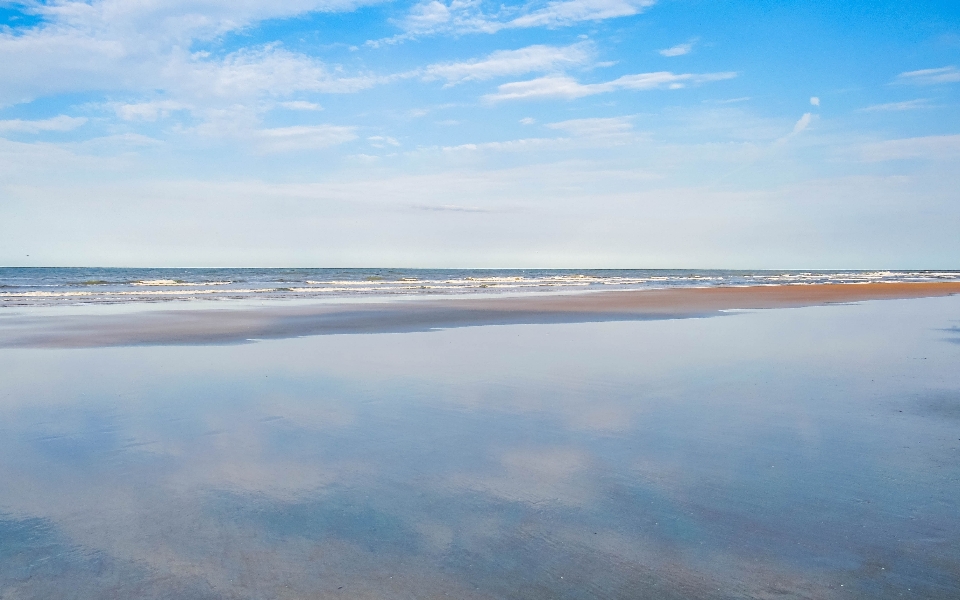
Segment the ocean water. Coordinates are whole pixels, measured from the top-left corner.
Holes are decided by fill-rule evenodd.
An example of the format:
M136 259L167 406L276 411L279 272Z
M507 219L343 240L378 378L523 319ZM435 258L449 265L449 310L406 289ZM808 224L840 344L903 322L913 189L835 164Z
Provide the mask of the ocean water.
M261 300L386 297L479 294L560 293L574 291L644 289L669 287L920 281L960 281L960 271L747 271L725 270L625 270L355 269L174 269L88 268L22 268L0 267L0 306L32 306L101 303L158 302L178 300Z
M263 598L428 599L951 599L960 594L960 296L730 313L726 316L675 320L473 327L418 333L315 336L224 346L145 346L75 349L0 349L0 599L259 599Z

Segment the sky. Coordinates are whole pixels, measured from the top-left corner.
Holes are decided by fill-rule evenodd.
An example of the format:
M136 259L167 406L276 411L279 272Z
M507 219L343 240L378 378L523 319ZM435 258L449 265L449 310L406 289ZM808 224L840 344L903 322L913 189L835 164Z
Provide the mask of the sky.
M500 3L470 0L381 1L373 0L94 0L0 1L0 265L97 266L744 268L960 269L960 3L924 1L541 0Z

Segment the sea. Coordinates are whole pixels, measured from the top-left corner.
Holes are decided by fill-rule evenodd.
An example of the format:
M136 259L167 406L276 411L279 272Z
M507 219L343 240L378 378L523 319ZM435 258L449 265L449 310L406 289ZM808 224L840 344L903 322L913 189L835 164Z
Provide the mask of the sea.
M151 303L178 301L359 299L366 298L504 294L553 293L691 287L768 285L847 284L877 282L960 281L960 271L904 270L747 270L651 269L434 269L376 268L162 268L0 267L0 306L48 306L86 304Z

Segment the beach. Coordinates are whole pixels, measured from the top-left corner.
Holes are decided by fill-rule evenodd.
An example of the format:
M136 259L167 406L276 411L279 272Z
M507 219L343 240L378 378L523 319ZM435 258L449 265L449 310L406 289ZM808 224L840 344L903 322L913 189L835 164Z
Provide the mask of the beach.
M459 298L222 308L178 306L7 309L0 320L0 588L4 598L463 598L952 599L960 595L960 433L960 301L955 284L862 284L848 285L662 290L519 297Z
M785 285L679 288L581 293L478 297L469 296L452 299L404 298L365 302L253 305L225 309L211 304L193 309L164 310L163 306L135 312L54 315L33 315L26 309L0 320L0 347L83 347L154 344L238 343L253 340L324 334L425 331L440 328L502 324L535 324L682 318L717 315L723 311L797 307L871 300L934 297L960 293L960 281Z
M0 600L960 600L960 2L672 2L649 0L400 1L0 0Z

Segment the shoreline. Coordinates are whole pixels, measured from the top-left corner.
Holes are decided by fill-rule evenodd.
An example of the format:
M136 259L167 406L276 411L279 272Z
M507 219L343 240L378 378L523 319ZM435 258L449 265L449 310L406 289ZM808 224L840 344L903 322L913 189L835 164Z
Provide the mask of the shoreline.
M923 298L960 294L960 282L866 283L687 288L599 292L545 296L522 296L423 300L415 302L350 303L240 308L166 309L111 314L38 316L18 315L0 319L0 348L81 348L140 345L187 345L247 343L254 340L351 333L393 333L427 331L431 329L488 325L568 323L689 318L715 316L727 310L790 308L872 300Z

